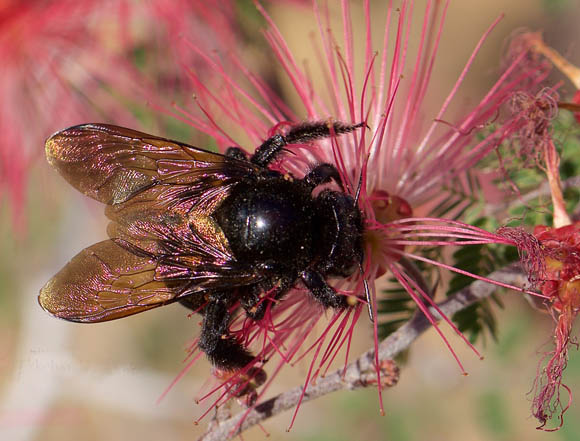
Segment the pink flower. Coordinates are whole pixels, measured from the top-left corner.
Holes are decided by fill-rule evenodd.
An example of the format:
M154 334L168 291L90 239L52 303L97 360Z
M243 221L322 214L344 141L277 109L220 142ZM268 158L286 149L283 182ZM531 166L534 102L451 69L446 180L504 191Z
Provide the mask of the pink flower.
M88 31L88 26L103 2L61 0L56 1L4 1L0 7L0 55L3 65L0 71L0 132L2 139L0 146L0 195L7 195L12 205L14 225L17 229L23 229L24 212L23 206L28 169L37 158L41 158L45 138L52 132L64 126L96 118L98 114L91 106L100 104L102 112L117 109L116 116L129 122L128 112L122 111L106 97L88 102L85 96L94 96L99 79L91 77L91 71L83 59L83 53L98 57L102 54Z
M42 155L45 138L64 127L89 121L106 121L136 127L140 125L134 111L150 124L157 118L152 111L145 108L153 88L166 97L185 96L183 84L175 82L181 67L177 61L178 57L185 63L183 55L168 50L177 39L184 37L195 38L211 49L231 48L235 39L230 1L210 6L206 2L178 0L117 1L31 0L25 2L9 0L0 4L0 54L3 64L0 73L0 198L8 197L12 210L14 227L23 232L25 215L23 206L29 169Z
M525 252L529 263L530 279L546 298L540 308L552 316L556 324L553 337L554 347L543 355L539 363L533 389L532 413L540 423L539 429L550 431L558 430L563 424L563 416L571 404L572 392L561 380L568 361L569 344L578 345L571 333L574 322L580 310L580 223L573 221L567 212L559 171L560 159L554 142L552 122L561 107L568 108L568 103L561 103L554 88L544 88L535 94L521 91L513 96L511 109L513 113L506 125L513 133L511 147L514 154L523 159L524 167L537 167L546 174L550 188L553 210L553 227L539 225L534 228L533 241L525 237L512 237L520 249L528 248ZM530 59L535 65L551 62L567 76L576 86L580 86L580 70L572 65L554 50L545 44L538 33L523 32L516 40L530 47ZM546 428L549 420L555 416L560 420L555 428ZM533 242L537 243L532 249L528 245ZM572 101L577 99L577 93Z
M554 333L554 349L546 354L542 358L534 386L535 396L532 409L534 415L541 423L540 428L544 428L548 421L554 414L558 414L560 421L559 429L563 423L563 415L569 407L572 396L570 389L562 382L562 375L568 360L568 347L570 343L576 344L574 339L571 335L572 327L580 309L580 223L576 223L556 228L537 226L534 231L534 235L541 243L545 257L545 272L539 284L542 293L548 298L547 302L548 310L553 316L556 322L556 327ZM563 404L561 398L562 388L567 392L568 398Z
M338 292L348 295L352 309L327 313L299 287L268 311L262 321L255 322L240 314L230 326L230 332L256 352L256 358L251 365L235 374L216 372L217 381L200 400L217 393L210 406L217 405L231 397L254 392L250 404L261 398L284 364L294 364L308 355L311 363L304 386L327 371L342 349L347 360L354 326L366 308L363 288L367 282L371 293L370 311L376 310L376 280L387 271L398 280L441 334L439 327L427 308L435 305L430 292L411 274L402 260L417 260L460 272L453 267L421 255L421 247L497 243L515 245L516 241L452 220L427 217L439 204L456 194L470 194L465 174L515 130L500 124L492 133L482 139L475 138L475 131L497 117L502 106L518 91L532 89L545 78L548 70L540 68L520 69L528 57L527 47L510 60L501 76L483 98L455 119L446 114L478 51L497 22L493 23L476 46L464 69L437 112L425 115L424 104L428 95L448 2L427 2L421 24L416 28L410 25L414 3L405 1L396 9L389 1L383 39L377 44L371 37L372 14L369 1L364 1L362 8L365 24L364 35L354 35L349 1L341 3L343 40L339 41L331 27L329 5L314 4L312 12L318 24L317 37L312 39L319 55L314 62L321 69L327 90L317 90L307 68L302 68L270 16L257 4L269 27L264 33L272 54L300 102L302 111L296 112L275 92L267 81L254 73L242 57L233 52L214 54L190 42L190 49L210 67L221 84L210 87L192 70L187 70L195 93L195 109L175 107L175 115L215 138L221 150L234 145L256 146L269 136L301 121L333 120L356 124L363 121L370 128L307 145L292 146L293 154L282 157L276 167L301 178L314 163L330 162L336 165L348 192L354 196L360 189L359 204L364 213L366 257L363 273L333 283ZM280 361L259 394L255 391L263 379L253 383L250 369L260 368L264 361L277 356ZM420 33L417 52L411 53L408 48L411 32ZM459 197L451 216L460 214L464 203ZM363 54L354 54L355 42L364 41ZM375 345L379 344L375 319ZM450 320L443 319L459 333ZM236 137L249 141L237 142Z
M125 0L123 3L121 36L118 50L122 57L130 59L135 58L135 66L126 66L130 68L137 67L134 82L146 80L147 84L143 86L139 93L156 102L159 95L166 99L180 101L189 96L189 83L182 73L184 66L197 72L201 78L207 79L205 74L206 66L197 58L192 56L192 52L182 44L178 44L179 40L187 39L209 51L227 51L236 47L240 31L235 19L235 6L231 0L216 2L209 2L201 0L146 0L139 5ZM155 90L155 96L150 92Z

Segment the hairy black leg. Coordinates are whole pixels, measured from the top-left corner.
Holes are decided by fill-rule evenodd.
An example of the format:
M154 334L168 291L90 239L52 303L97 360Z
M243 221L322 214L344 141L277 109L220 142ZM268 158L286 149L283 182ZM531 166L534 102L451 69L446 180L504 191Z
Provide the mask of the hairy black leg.
M225 156L231 157L235 159L242 160L247 160L247 156L245 152L241 149L238 147L230 147L225 151Z
M332 133L339 135L351 132L358 128L367 126L364 122L356 124L347 124L337 121L332 122L326 121L319 121L315 122L308 122L296 125L291 128L285 136L287 143L290 144L301 143L316 139L320 139L330 137Z
M227 329L230 319L227 302L224 298L231 297L231 293L215 293L210 295L210 300L203 310L204 317L202 327L199 343L199 348L205 352L212 364L222 369L229 370L243 367L250 363L254 358L236 339L230 336Z
M260 166L265 167L272 162L275 158L288 143L286 141L284 136L277 134L268 139L261 145L257 148L255 152L250 159L251 162L255 164Z
M260 295L263 291L262 287L258 284L244 287L241 294L240 303L242 307L245 311L247 316L256 321L260 320L263 316L265 312L264 301L260 302Z
M303 182L313 189L317 186L326 183L330 182L330 180L334 180L340 187L344 191L343 184L339 173L335 166L331 164L324 163L316 166L303 178Z
M287 278L283 278L275 282L271 281L267 283L253 285L248 288L248 292L241 298L241 304L245 311L247 316L248 316L257 322L263 318L268 306L281 298L290 288L294 284L294 279ZM266 299L262 296L271 291Z
M252 163L264 167L273 161L286 145L302 143L316 139L327 138L333 133L336 135L347 133L366 125L365 123L353 124L347 124L340 122L335 122L319 121L317 122L310 122L299 124L294 126L284 135L277 134L268 139L261 145L257 148L255 153L250 159Z
M323 276L319 272L311 270L306 270L301 274L301 278L306 287L308 288L314 298L324 306L326 307L339 308L346 308L348 305L346 296L339 295L332 287L328 285Z

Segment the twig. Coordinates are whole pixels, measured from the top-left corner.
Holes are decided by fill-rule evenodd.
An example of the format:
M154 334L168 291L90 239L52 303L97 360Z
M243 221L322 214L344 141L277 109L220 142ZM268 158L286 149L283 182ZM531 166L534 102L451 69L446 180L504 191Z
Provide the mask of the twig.
M230 439L251 427L298 404L302 391L301 385L282 393L260 404L250 411L245 410L232 417L215 424L199 441L220 441ZM305 402L338 390L363 388L373 383L368 381L374 374L374 348L363 354L356 360L347 365L346 370L342 368L324 377L309 385L302 401ZM380 343L378 348L379 360L384 361L390 360L407 348L422 333L431 326L423 314L418 314ZM441 311L449 316L484 298L489 297L497 287L481 281L476 281L439 304ZM519 264L513 264L503 269L495 271L489 275L490 279L518 286L526 286L527 279ZM431 307L430 312L436 319L440 319L439 314Z

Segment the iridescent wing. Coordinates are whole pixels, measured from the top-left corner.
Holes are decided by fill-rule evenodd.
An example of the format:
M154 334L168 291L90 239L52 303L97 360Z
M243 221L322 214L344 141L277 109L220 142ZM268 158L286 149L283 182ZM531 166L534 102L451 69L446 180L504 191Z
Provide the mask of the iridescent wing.
M46 152L50 163L79 191L107 205L106 214L112 220L107 232L112 239L85 249L70 261L41 291L39 300L43 308L56 316L74 321L93 322L120 318L177 300L181 297L213 289L225 289L253 283L259 280L252 268L235 260L223 233L210 215L240 179L259 170L247 161L240 161L174 141L115 126L95 124L88 124L67 129L52 136L46 143Z
M39 297L40 305L50 313L67 320L83 322L96 322L115 319L147 310L172 301L183 287L183 282L156 281L157 259L134 254L112 240L107 240L88 247L77 255L42 288Z
M102 124L86 124L69 128L55 134L46 141L46 153L48 160L70 184L86 195L107 205L118 206L132 199L139 193L150 192L148 199L142 195L140 202L146 201L155 205L188 211L197 206L207 213L212 211L211 200L228 191L229 186L258 169L248 161L240 161L182 143L117 126Z

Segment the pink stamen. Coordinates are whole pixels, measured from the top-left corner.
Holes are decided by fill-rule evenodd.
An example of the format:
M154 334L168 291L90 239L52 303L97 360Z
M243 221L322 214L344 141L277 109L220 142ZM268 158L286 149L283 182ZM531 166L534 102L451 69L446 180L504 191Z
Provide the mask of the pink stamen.
M397 269L395 265L391 265L390 269L393 274L405 289L410 296L420 309L436 331L440 336L456 361L463 375L467 374L458 356L445 336L439 327L436 319L432 315L419 296L415 292L411 286L408 279Z

